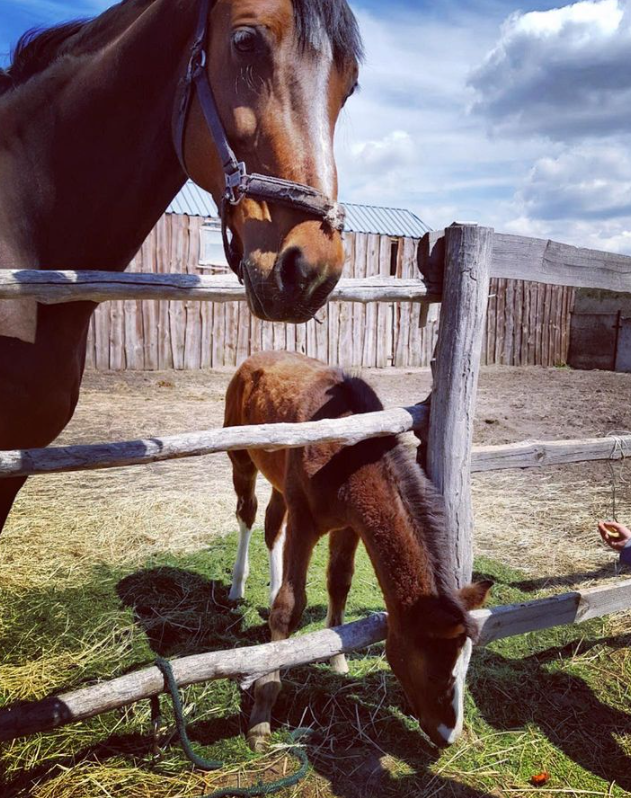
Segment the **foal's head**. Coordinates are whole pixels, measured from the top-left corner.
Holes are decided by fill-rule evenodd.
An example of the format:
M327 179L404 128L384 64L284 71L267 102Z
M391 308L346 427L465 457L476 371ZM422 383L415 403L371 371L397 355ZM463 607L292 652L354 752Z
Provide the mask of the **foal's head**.
M386 648L387 657L393 671L403 687L414 714L423 730L436 745L442 747L454 743L462 731L463 721L465 679L471 654L472 644L477 634L477 626L468 612L482 605L491 586L491 581L470 584L455 594L423 597L398 617L390 620Z
M337 178L333 149L334 129L340 110L356 87L362 48L356 22L346 0L217 0L211 13L208 41L208 73L226 135L239 160L245 161L249 173L256 172L310 185L336 200ZM233 210L230 223L235 251L242 257L243 274L251 311L261 318L298 322L308 321L323 304L341 274L344 258L341 234L322 221L290 207L245 198ZM198 104L194 99L186 131L185 156L190 175L218 199L223 193L223 173Z

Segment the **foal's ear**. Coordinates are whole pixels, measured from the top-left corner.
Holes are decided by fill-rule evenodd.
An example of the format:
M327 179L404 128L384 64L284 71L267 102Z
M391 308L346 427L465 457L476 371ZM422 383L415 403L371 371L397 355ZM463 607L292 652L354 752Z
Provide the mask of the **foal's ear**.
M481 607L484 603L490 590L493 586L493 582L489 580L483 580L483 581L472 583L460 589L459 596L465 608L469 611Z

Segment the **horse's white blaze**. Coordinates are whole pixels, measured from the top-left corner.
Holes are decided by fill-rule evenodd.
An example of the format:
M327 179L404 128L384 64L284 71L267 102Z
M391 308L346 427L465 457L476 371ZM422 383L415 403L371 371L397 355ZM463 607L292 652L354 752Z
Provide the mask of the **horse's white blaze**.
M315 173L320 183L321 190L329 196L333 196L334 184L334 159L329 114L329 86L333 61L333 54L330 39L323 33L318 49L318 59L313 61L312 70L312 79L309 88L308 106L310 110L310 123L314 138L312 143L313 157L315 161Z
M229 598L232 600L242 599L244 597L245 585L249 572L249 561L248 552L252 529L247 527L245 523L238 518L240 533L238 549L235 563L232 574L232 583Z
M464 696L466 676L470 661L472 650L472 641L467 638L455 666L452 674L455 680L454 687L454 693L452 703L456 720L454 728L450 728L442 724L439 725L438 732L448 744L453 744L458 738L462 732L464 717Z
M273 603L280 588L282 583L283 573L283 554L285 538L285 526L284 524L272 548L269 552L270 580L270 604Z

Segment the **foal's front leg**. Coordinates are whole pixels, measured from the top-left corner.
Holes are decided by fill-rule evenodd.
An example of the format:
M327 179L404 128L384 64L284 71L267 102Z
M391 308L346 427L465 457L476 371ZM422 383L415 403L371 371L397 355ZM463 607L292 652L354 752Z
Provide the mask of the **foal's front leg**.
M355 554L359 541L359 537L351 527L332 531L329 536L329 559L327 571L327 585L329 597L329 604L327 616L327 624L328 628L340 625L344 622L344 613L354 571ZM331 668L335 673L342 674L348 673L348 664L344 654L339 654L332 657L330 661Z
M305 529L304 523L297 531L291 517L287 521L283 563L283 579L282 584L272 606L269 623L272 641L286 639L296 629L306 605L306 576L313 549L317 541L317 534L310 528ZM258 680L255 685L255 701L250 720L248 735L248 742L253 751L262 751L271 732L271 713L281 688L280 671L275 671Z

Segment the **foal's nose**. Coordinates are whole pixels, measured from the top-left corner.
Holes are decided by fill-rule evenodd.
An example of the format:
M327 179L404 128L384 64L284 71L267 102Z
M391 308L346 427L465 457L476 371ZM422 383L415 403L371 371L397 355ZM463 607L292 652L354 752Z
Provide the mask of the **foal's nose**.
M303 249L298 246L291 246L280 253L275 264L275 279L280 291L299 295L310 294L318 279L322 282L322 269L311 265L306 258Z

